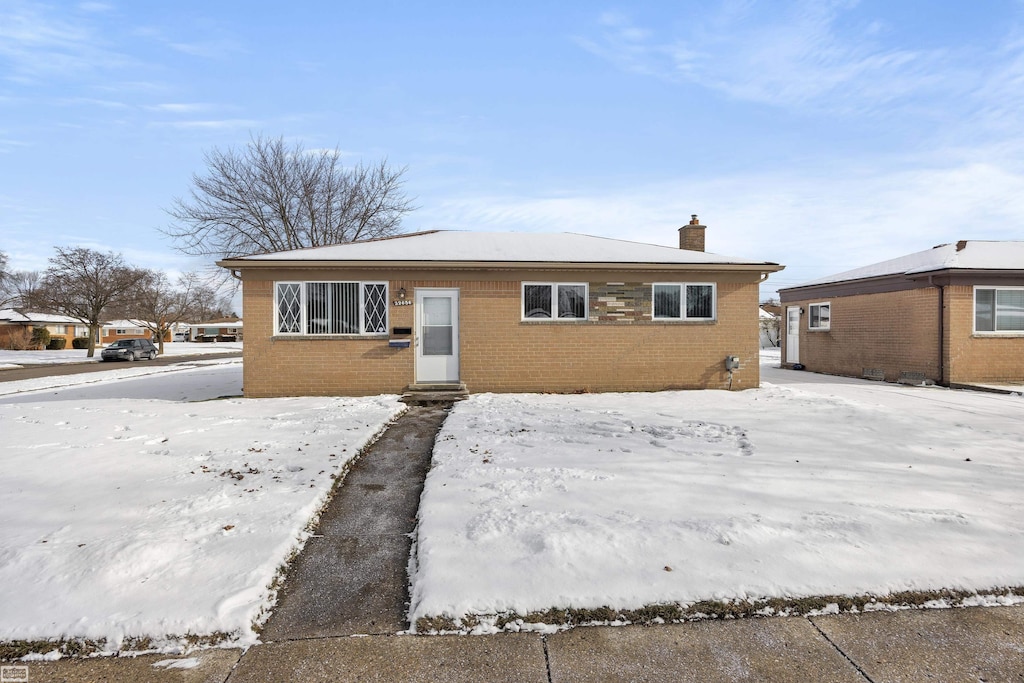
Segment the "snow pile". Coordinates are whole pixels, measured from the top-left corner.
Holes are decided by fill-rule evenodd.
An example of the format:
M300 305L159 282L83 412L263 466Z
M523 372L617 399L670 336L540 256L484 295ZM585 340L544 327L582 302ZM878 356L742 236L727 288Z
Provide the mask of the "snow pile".
M280 565L305 537L304 528L324 503L337 472L404 407L391 396L368 398L235 399L194 404L135 399L110 399L0 405L1 458L0 487L0 640L56 638L106 639L112 649L127 637L225 633L242 643L253 642L252 626L269 607L268 587Z
M895 591L946 588L975 590L1024 584L1024 424L1020 397L905 387L764 368L766 378L795 385L764 384L763 389L732 393L715 391L581 395L478 395L458 404L440 432L422 499L410 618L520 613L553 608L637 608L659 603L829 595L886 594Z

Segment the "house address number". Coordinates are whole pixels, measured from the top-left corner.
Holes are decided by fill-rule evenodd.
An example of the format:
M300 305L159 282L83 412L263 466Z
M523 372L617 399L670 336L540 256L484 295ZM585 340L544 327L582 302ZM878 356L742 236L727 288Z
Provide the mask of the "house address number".
M392 306L407 306L413 304L413 300L394 300Z

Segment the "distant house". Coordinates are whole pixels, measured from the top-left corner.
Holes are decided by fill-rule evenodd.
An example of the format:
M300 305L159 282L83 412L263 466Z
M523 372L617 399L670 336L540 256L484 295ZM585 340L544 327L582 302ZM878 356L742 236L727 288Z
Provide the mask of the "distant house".
M153 332L144 325L142 321L138 320L115 320L103 323L100 333L99 343L106 345L110 344L120 339L129 338L144 338L153 339ZM169 341L172 339L170 330L165 335L165 341Z
M0 348L24 348L24 341L31 336L33 328L44 327L49 331L51 338L64 338L66 342L66 348L71 348L71 340L76 337L88 337L88 326L73 318L61 315L30 312L23 313L13 309L2 309L0 313Z
M782 265L704 253L704 228L695 220L680 230L680 249L577 234L500 233L433 231L377 240L222 260L219 265L241 273L247 328L243 365L246 396L399 394L408 388L463 384L473 392L527 392L646 391L679 388L750 388L759 384L757 311L759 282Z
M779 293L785 312L782 359L784 367L802 366L811 371L894 381L930 381L949 386L983 383L1024 383L1024 241L971 241L949 244L783 289Z
M206 322L189 325L191 341L206 342L243 341L243 320L235 318L225 318Z

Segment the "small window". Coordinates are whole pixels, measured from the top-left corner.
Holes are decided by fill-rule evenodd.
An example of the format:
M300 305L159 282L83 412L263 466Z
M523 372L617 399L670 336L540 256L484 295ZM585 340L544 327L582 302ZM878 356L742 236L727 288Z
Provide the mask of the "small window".
M337 282L278 282L275 288L276 334L307 335L314 336L327 335L384 334L387 330L387 283Z
M584 283L523 283L522 292L522 318L531 320L544 319L582 320L587 318L588 300L588 286Z
M975 332L1024 332L1024 287L991 288L987 287L975 287Z
M808 328L812 330L830 330L830 302L810 304L808 308Z
M119 329L115 329L115 334L118 335L123 335L127 334L127 329L121 328L117 328Z
M682 320L707 321L716 319L715 285L711 283L657 283L652 286L653 312L654 320Z

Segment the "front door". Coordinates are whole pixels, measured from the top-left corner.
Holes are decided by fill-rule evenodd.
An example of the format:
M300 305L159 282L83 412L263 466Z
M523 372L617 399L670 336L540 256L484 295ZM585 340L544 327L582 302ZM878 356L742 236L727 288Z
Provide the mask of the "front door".
M436 289L418 288L415 292L415 307L416 329L415 341L416 353L416 383L459 383L459 289Z
M793 364L799 363L799 340L800 318L800 307L787 307L786 312L786 362Z

